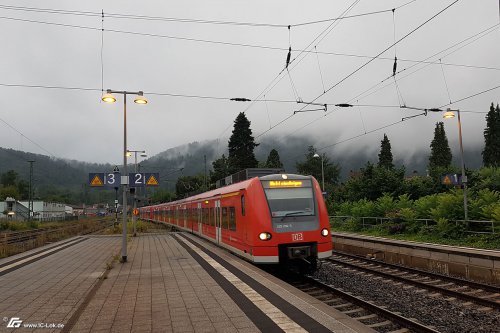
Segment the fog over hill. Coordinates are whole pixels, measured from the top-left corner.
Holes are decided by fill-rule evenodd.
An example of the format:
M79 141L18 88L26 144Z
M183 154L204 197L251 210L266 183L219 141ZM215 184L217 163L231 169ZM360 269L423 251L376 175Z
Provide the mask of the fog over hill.
M111 172L114 166L110 164L99 164L52 158L47 156L0 148L0 174L13 169L25 180L29 179L29 165L28 160L35 160L34 167L34 178L39 186L49 185L61 187L77 188L88 182L88 172ZM212 169L212 162L223 154L227 155L227 139L196 142L168 149L154 156L139 161L140 172L159 172L162 186L173 190L177 177L185 175L202 174ZM265 162L269 153L273 149L277 149L286 171L292 173L296 172L296 161L304 161L308 146L314 144L309 137L291 137L285 141L271 137L265 137L255 149L256 156L259 161ZM374 163L378 161L378 154L381 142L377 141L370 147L362 147L356 150L338 148L332 152L326 152L326 156L333 162L339 164L341 168L341 180L347 179L350 170L358 170L365 165L367 161ZM426 172L430 148L426 151L398 151L393 148L394 163L398 166L405 165L407 174L411 174L414 170L423 176ZM481 146L465 147L465 161L468 168L475 169L482 165ZM458 152L453 152L454 164L458 166L460 158ZM129 161L129 172L134 170L134 160L132 157Z

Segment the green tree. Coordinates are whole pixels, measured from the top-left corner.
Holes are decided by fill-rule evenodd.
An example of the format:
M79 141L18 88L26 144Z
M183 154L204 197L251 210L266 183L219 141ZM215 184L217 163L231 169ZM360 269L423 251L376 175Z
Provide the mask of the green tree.
M210 180L213 185L216 181L226 177L226 176L230 175L228 159L226 158L224 154L223 153L222 157L212 162L213 172L211 169L210 174Z
M322 162L323 164L323 169L325 184L325 186L335 184L339 183L338 182L340 172L340 168L337 164L333 164L325 154L320 155L318 154L319 157L314 157L317 152L313 146L309 146L308 151L305 156L306 160L302 162L297 162L296 167L298 174L310 175L314 176L320 183L322 179Z
M375 200L385 194L389 195L394 198L403 193L403 185L405 169L401 168L388 169L384 167L375 166L371 163L367 162L364 168L361 169L361 173L358 175L350 178L345 185L345 199L349 201L357 201L362 199Z
M4 187L16 185L18 177L18 176L17 172L13 170L6 171L8 172L2 174L0 178L0 182Z
M445 131L443 122L437 122L434 133L434 137L430 145L431 153L429 159L429 169L431 174L439 168L448 168L451 166L452 156L451 149L450 149Z
M384 167L388 169L393 169L394 167L393 160L393 156L391 150L391 145L389 140L386 134L384 132L384 137L382 141L381 142L381 147L380 152L378 155L379 160L378 162L378 166L380 167Z
M190 194L198 192L203 190L204 182L204 175L199 175L193 176L187 176L179 177L176 184L176 194L177 198L184 198Z
M265 165L268 168L283 168L283 164L280 160L280 157L278 152L276 149L272 149L269 154Z
M483 162L484 166L491 166L500 167L500 109L498 103L495 109L493 102L486 117L486 127L484 130L484 134L485 146L482 152L483 158Z
M19 192L16 186L12 185L8 185L10 186L7 186L0 188L0 201L4 201L8 196L17 200L20 200L20 197Z
M255 143L250 126L250 122L242 111L241 111L235 120L233 131L228 143L229 154L228 159L229 168L230 174L248 168L254 168L258 166L258 162L256 158L255 159L254 148L259 145Z
M29 184L28 182L23 180L19 180L17 184L17 188L19 192L21 201L22 200L25 200L29 198Z
M165 189L160 188L155 190L151 197L151 203L155 204L173 201L175 198L175 194Z

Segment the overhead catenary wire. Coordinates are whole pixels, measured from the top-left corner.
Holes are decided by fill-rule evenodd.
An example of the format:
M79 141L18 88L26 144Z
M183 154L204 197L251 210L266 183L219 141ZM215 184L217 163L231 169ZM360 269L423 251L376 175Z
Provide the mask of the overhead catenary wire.
M147 21L159 21L181 23L202 24L225 25L240 26L259 27L276 28L299 27L316 24L326 23L337 20L355 18L385 13L391 10L390 9L375 11L346 16L303 22L292 24L261 23L255 22L248 22L228 21L216 20L198 19L186 18L166 17L113 13L107 13L107 18L120 19L140 20ZM97 17L102 15L98 12L55 9L17 6L0 5L0 9L18 11L65 15L85 16L92 17Z
M500 23L498 23L485 29L454 44L424 59L424 61L416 63L413 65L400 71L401 72L414 67L421 63L426 65L406 75L395 80L397 81L403 79L432 64L439 63L435 61L431 62L426 61L441 54L460 45L462 45L444 56L447 56L456 52L468 45L482 38L491 33L500 26ZM385 79L352 98L348 102L361 98L365 98L379 91L392 84L393 83L389 83L382 87L374 91L371 91L382 83L389 79L393 78L392 74ZM317 118L302 126L294 131L294 133L303 129L309 126L324 117L331 115L336 109L333 109L325 115Z
M338 86L342 83L365 67L372 62L381 55L394 46L404 40L418 30L438 16L445 11L458 2L460 0L455 0L447 6L413 29L394 43L393 43L384 49L375 56L343 78L326 90L326 92L319 95L311 101L314 102L318 99ZM266 130L257 136L256 138L268 133L271 130ZM331 114L335 110L332 110L325 115ZM287 120L292 117L286 117ZM285 121L277 123L281 124Z
M103 57L104 49L104 10L102 10L101 27L101 49L100 53L101 69L101 90L104 91L104 61Z
M285 68L279 72L261 92L254 98L253 98L251 103L245 108L243 112L248 111L254 104L258 100L269 91L273 89L283 78L282 73L283 75ZM318 35L314 39L304 50L309 48L312 45L324 34L328 34L334 28L330 29L334 25L336 21L330 24ZM357 4L361 0L355 0L340 16L344 15ZM233 125L231 123L219 134L218 139ZM278 125L276 124L272 127L268 130L273 130L271 129ZM300 51L298 57L304 52ZM297 65L296 62L292 69Z
M432 58L439 56L443 58L457 52L463 48L486 36L494 31L500 26L500 22L494 25L487 28L452 45L426 58L422 61L417 61L412 65L397 72L397 74L407 71L419 65L423 64L423 66L403 76L395 80L399 81L408 77L432 64L440 64L439 60L433 61L426 61ZM389 83L373 91L371 91L379 86L379 85L392 78L392 75L387 77L378 83L366 90L356 96L355 98L365 98L379 91L392 84L393 83ZM442 54L456 47L457 48L443 55Z
M51 152L32 139L25 135L19 130L10 124L6 121L4 119L0 118L0 122L1 121L10 128L16 132L42 150L49 154L49 156L54 157L56 156Z
M148 33L113 29L104 29L104 32L136 35L157 38L162 38L192 42L204 43L237 47L253 48L260 49L278 51L288 51L289 49L275 46L221 41L215 40L191 38L187 37ZM102 32L102 27L95 27L62 23L44 21L18 18L4 16L0 16L0 19L16 21L28 23L56 26ZM500 68L496 67L449 63L444 62L440 63L436 61L431 62L399 58L399 62L413 62L418 64L422 63L449 66L471 68L500 71ZM372 59L373 56L357 54L308 50L306 47L305 49L292 49L291 52L302 53L313 53L325 55ZM393 60L393 58L381 57L376 58L380 60ZM108 13L105 18L109 18ZM493 26L497 27L500 23Z
M323 88L323 92L327 91L325 89L325 87L323 77L320 64L316 46L314 48L315 50L318 66L319 71L322 85Z
M442 65L441 68L441 69L445 85L449 100L449 101L451 105L451 97L449 89L446 78L445 73ZM441 59L439 59L440 61L441 63Z

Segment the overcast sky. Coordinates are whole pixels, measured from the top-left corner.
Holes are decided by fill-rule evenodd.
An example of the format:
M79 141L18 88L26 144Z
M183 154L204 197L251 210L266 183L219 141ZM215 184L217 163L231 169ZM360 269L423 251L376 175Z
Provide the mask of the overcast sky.
M332 157L346 150L378 149L384 132L388 134L395 152L411 152L417 149L428 149L436 122L443 120L440 113L432 113L400 122L403 117L415 115L422 111L398 108L402 105L420 108L461 108L464 146L482 146L486 112L491 102L500 103L500 88L494 89L471 98L464 98L500 86L500 59L499 0L455 0L347 1L263 1L208 1L204 0L162 1L44 1L2 0L0 6L0 146L75 160L121 164L123 147L123 96L117 95L117 103L110 105L101 102L101 89L144 91L149 103L143 107L133 103L134 96L128 96L128 149L145 150L151 156L172 147L191 142L221 138L220 151L226 146L236 114L245 110L257 142L270 135L285 141L293 135L311 136L322 151ZM444 122L453 153L458 154L458 128L456 119ZM234 97L264 100L253 103L228 101ZM316 105L297 104L297 100L328 105L326 113ZM284 70L289 46L293 49L288 71ZM362 106L338 109L333 104L348 103ZM395 55L398 59L396 76L391 78ZM78 89L31 88L27 86L61 87ZM171 95L205 96L210 98L176 97ZM407 35L394 47L390 46ZM99 14L104 10L104 22Z

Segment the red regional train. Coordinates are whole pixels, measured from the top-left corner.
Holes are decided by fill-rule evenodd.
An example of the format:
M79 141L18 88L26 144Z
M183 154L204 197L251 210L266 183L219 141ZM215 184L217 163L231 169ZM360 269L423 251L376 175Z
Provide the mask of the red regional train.
M309 270L316 270L318 260L332 255L332 244L328 214L319 185L314 177L291 174L275 174L249 179L177 201L140 208L140 219L164 223L207 239L256 264L281 264L287 266L294 263Z

